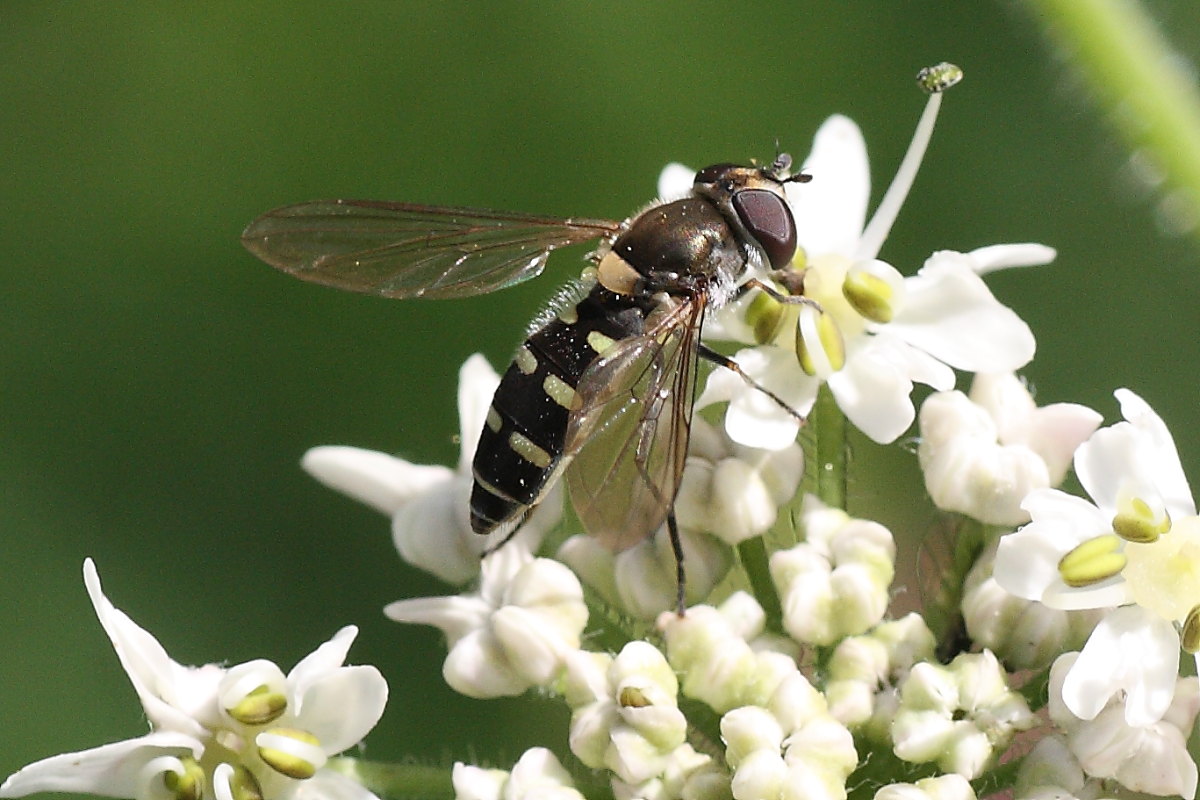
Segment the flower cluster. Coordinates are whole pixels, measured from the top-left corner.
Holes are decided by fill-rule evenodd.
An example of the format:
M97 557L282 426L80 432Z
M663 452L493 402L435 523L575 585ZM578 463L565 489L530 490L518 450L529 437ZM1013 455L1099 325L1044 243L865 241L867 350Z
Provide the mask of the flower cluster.
M1200 652L1200 519L1167 426L1130 390L1117 391L1124 420L1103 428L1097 412L1071 403L1040 407L1015 372L1034 356L1034 339L1025 323L991 294L981 276L999 268L1048 264L1055 251L1031 243L936 251L909 278L878 257L926 149L941 99L934 93L894 182L868 222L869 173L862 133L851 120L836 115L822 125L803 169L813 181L785 183L800 244L793 264L775 273L752 267L778 294L748 292L707 319L705 332L716 349L727 345L744 374L715 368L704 382L673 507L687 578L686 610L676 608L677 562L669 526L616 553L581 533L556 489L498 545L472 533L467 512L473 454L499 379L481 355L470 358L460 372L461 457L457 468L415 465L391 455L345 447L315 447L302 462L312 476L388 514L401 558L457 587L447 596L398 600L384 610L394 621L437 626L447 639L443 678L455 691L480 700L535 692L570 711L568 739L555 749L531 748L508 770L456 763L446 782L460 800L580 799L596 790L620 800L843 800L847 798L973 800L977 784L1019 798L1079 798L1133 792L1195 798L1198 769L1186 746L1200 707L1200 683L1180 674L1180 651ZM89 561L84 580L153 728L145 737L33 763L0 786L2 798L48 789L167 800L273 800L294 795L373 799L370 791L325 767L327 758L359 741L381 715L387 687L375 669L341 665L356 631L346 627L286 676L268 661L190 669L171 662L156 641L107 602ZM840 508L825 473L843 469L801 433L800 417L821 401L877 443L891 443L919 420L918 455L929 497L939 510L942 573L917 612L917 587L896 586L898 547L890 529ZM671 164L659 180L663 198L686 195L693 171ZM957 78L945 65L923 81L939 91ZM1059 489L1072 469L1088 500ZM969 394L956 391L956 370L975 374ZM912 398L915 383L933 388L918 413ZM380 794L406 795L380 778Z
M94 564L89 559L84 566L84 581L98 617L134 687L152 730L146 735L81 752L59 755L31 764L9 777L0 788L0 797L16 797L42 791L79 792L115 797L185 800L214 797L224 800L255 800L259 798L341 797L347 800L374 800L375 796L358 783L325 767L329 757L356 745L380 719L387 699L387 683L373 666L342 666L358 630L346 626L286 674L270 661L256 660L226 668L214 664L189 668L172 660L154 637L113 606L102 591Z

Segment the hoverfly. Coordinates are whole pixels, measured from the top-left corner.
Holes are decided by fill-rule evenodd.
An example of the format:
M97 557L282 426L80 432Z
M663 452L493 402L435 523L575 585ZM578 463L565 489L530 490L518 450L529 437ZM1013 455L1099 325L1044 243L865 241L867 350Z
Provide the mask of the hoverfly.
M246 247L265 262L300 279L351 291L397 298L452 298L492 292L540 275L552 250L598 239L601 243L567 301L519 347L494 396L474 459L470 519L476 533L511 535L564 472L574 509L586 530L616 552L635 545L667 523L677 563L678 609L684 610L683 558L673 507L685 462L700 357L743 374L734 362L699 343L705 314L751 286L779 295L749 274L755 268L784 269L796 251L796 226L784 194L785 183L809 180L805 174L788 175L792 159L783 153L767 166L712 165L697 172L689 196L653 205L622 222L374 201L319 201L277 208L252 221L241 237Z

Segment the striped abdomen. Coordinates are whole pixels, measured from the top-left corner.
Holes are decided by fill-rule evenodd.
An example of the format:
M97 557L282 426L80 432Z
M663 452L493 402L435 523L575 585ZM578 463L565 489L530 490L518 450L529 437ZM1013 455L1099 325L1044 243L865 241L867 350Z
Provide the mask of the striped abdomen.
M575 390L586 368L615 341L642 334L646 311L630 296L616 294L598 285L572 309L568 309L531 335L521 347L496 390L473 462L474 484L471 497L471 525L476 532L485 534L520 518L540 500L562 456L570 412L576 405Z

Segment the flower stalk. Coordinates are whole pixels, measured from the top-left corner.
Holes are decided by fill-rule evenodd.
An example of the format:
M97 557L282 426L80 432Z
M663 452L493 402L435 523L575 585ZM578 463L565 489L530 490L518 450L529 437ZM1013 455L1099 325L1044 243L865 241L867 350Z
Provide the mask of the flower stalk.
M1141 4L1133 0L1025 0L1032 14L1045 23L1046 33L1091 84L1113 124L1135 155L1144 155L1171 190L1162 199L1162 218L1178 232L1196 234L1200 195L1200 95L1193 72L1183 62Z
M848 490L847 475L848 453L848 425L832 394L826 389L822 389L818 394L809 422L813 435L813 453L810 461L815 494L827 506L846 509Z

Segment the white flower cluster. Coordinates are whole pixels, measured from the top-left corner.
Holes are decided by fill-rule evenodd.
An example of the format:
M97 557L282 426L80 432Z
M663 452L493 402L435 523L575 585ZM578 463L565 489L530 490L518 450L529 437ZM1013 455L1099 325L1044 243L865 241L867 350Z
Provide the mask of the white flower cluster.
M785 184L798 228L799 251L790 270L756 277L808 300L790 304L752 292L713 315L706 334L746 346L733 356L747 375L804 414L825 391L849 421L876 443L893 442L919 417L910 396L916 382L936 389L921 407L918 454L929 495L958 537L945 584L962 627L915 612L889 619L898 550L890 530L802 493L806 467L797 418L731 370L713 370L698 400L689 452L675 506L687 571L687 613L675 611L676 561L665 530L617 554L568 528L560 494L552 491L506 545L490 552L468 525L470 463L498 376L479 355L460 371L461 458L454 471L349 447L315 447L303 460L310 474L390 515L397 550L406 561L464 589L460 595L399 600L384 610L395 621L437 626L448 640L443 676L453 689L475 699L538 693L559 698L572 713L565 748L527 750L509 771L456 763L451 782L459 800L579 800L576 778L596 770L617 800L841 800L869 789L878 800L975 800L970 782L1029 750L1004 786L1017 798L1095 798L1114 791L1195 797L1198 769L1186 746L1200 706L1198 681L1179 676L1179 650L1200 651L1200 519L1167 427L1142 399L1124 389L1117 393L1126 420L1102 429L1098 413L1071 403L1041 407L1014 372L1033 358L1034 340L1026 324L993 297L980 276L998 268L1049 263L1055 251L1034 243L934 252L911 278L877 258L929 141L941 95L933 96L896 178L868 223L869 171L861 132L844 116L826 121L803 168L814 180ZM56 789L160 800L253 800L311 796L373 800L368 790L324 767L328 758L359 741L381 714L387 687L375 669L341 665L356 631L347 627L286 676L270 662L192 669L171 662L155 640L108 603L88 562L87 590L153 725L148 736L32 764L3 783L0 798ZM1046 708L1033 710L1006 670L1040 673L1050 691ZM694 173L674 164L659 179L663 198L684 194ZM1088 500L1058 490L1072 465ZM977 373L969 395L955 391L955 370ZM625 637L612 653L594 644L615 629Z
M203 797L237 800L337 797L343 800L375 800L375 796L358 783L325 767L328 758L357 744L378 722L387 699L387 684L375 667L342 665L358 630L347 626L285 674L270 661L256 660L228 668L217 666L187 667L172 660L154 637L113 606L102 591L94 564L89 559L84 566L85 584L98 617L138 695L152 730L146 735L84 751L51 757L22 768L0 785L0 797L18 797L39 791L74 792L150 800L198 800Z

